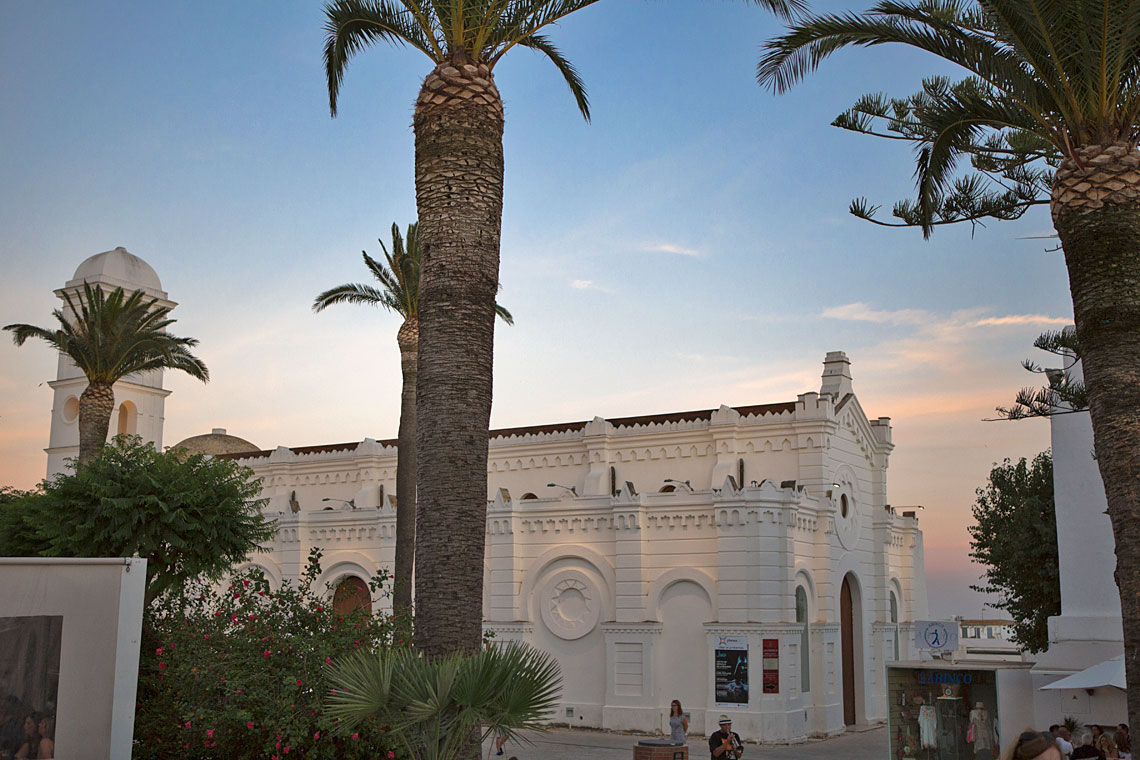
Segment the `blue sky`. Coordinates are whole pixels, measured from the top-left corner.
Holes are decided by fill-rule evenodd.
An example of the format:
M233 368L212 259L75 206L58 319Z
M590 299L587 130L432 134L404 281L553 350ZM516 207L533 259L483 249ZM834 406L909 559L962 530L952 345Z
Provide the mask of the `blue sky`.
M495 69L507 114L501 299L518 322L497 332L495 427L786 400L817 387L824 352L843 349L852 357L856 389L868 414L893 417L897 447L889 473L892 504L923 504L932 613L980 615L980 598L965 588L979 573L964 560L969 506L994 460L1034 454L1048 446L1047 424L980 422L1030 379L1017 365L1038 333L1071 317L1065 270L1050 240L1022 239L1050 232L1047 210L1037 208L1019 222L942 229L927 243L917 231L876 228L845 213L850 199L861 194L887 206L912 192L909 148L837 130L829 122L865 91L910 95L925 75L954 72L931 59L899 48L845 52L787 95L776 97L754 82L760 44L781 27L759 8L730 0L605 0L568 19L551 34L588 83L594 122L585 124L554 67L528 51L515 51ZM323 18L319 2L75 3L18 1L0 5L0 323L47 322L57 288L87 256L121 245L154 265L177 307L175 333L197 336L213 382L168 376L166 444L221 426L266 448L393 436L400 404L395 316L343 306L314 317L310 299L325 287L366 278L359 252L414 218L412 104L430 62L416 51L375 47L349 65L336 120L329 116L321 55ZM42 475L55 362L46 347L0 344L0 483L29 486ZM862 3L816 2L817 10L859 9Z

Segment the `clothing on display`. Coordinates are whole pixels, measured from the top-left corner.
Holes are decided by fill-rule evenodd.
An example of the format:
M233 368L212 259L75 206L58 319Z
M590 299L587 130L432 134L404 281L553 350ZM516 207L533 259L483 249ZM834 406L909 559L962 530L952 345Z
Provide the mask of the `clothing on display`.
M924 705L920 707L918 720L920 733L920 746L923 748L937 748L937 743L936 735L937 733L937 722L936 713L934 707L930 705Z

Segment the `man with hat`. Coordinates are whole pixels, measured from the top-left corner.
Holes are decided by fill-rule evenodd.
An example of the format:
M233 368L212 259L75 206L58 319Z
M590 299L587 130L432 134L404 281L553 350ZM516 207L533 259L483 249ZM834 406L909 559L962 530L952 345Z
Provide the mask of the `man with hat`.
M712 760L737 760L743 755L743 747L739 735L731 730L731 719L726 715L721 715L719 721L719 730L709 737L709 744Z

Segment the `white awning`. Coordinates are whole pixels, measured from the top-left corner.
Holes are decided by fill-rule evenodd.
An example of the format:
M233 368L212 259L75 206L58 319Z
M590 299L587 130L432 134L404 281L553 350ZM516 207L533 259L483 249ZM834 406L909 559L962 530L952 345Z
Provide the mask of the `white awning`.
M1107 686L1115 687L1122 690L1126 689L1125 667L1122 654L1109 660L1097 664L1071 675L1041 687L1041 689L1089 689Z

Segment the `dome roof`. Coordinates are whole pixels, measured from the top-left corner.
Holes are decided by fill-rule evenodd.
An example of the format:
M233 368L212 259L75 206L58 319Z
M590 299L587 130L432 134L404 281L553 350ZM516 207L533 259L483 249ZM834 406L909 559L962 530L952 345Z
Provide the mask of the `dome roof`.
M187 438L172 446L171 449L177 449L193 454L200 454L211 455L247 453L260 451L259 447L241 438L227 434L224 428L215 428L210 434L198 435Z
M165 294L158 276L154 269L142 259L131 254L120 246L113 250L104 252L91 256L81 263L66 286L79 285L86 281L93 284L104 283L114 286L121 286L127 291L143 289L152 295Z

